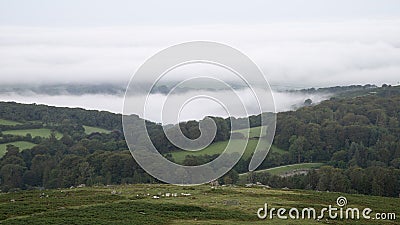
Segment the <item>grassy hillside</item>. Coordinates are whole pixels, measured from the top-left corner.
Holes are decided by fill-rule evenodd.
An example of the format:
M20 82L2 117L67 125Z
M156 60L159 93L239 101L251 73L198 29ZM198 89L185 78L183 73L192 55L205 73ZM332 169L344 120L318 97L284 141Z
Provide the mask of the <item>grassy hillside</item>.
M13 126L16 125L21 124L21 123L9 120L1 119L0 120L0 125L9 125Z
M51 132L51 130L46 128L39 128L37 129L9 130L3 131L2 134L5 135L9 134L10 135L25 136L29 133L32 137L36 137L37 136L46 138L50 136ZM30 142L24 141L13 141L15 142L11 142L0 144L0 158L5 154L6 150L6 146L10 144L20 148L20 150L27 149L29 149L36 145L36 144ZM100 128L91 126L83 126L86 134L90 134L95 132L104 133L108 133L111 131L104 129ZM2 119L0 119L0 125L6 125L11 126L20 125L24 123L22 123L14 121ZM55 132L56 137L59 139L63 136L60 132Z
M208 155L221 154L224 150L228 144L229 141L224 141L220 142L217 142L210 145L204 149L199 151L190 152L186 151L179 151L173 152L171 153L175 161L179 163L182 163L187 155L192 155L196 156L201 155ZM247 147L244 153L243 157L249 157L255 148L257 144L257 140L249 140ZM242 140L232 140L234 144L235 143L240 143L244 141ZM238 152L241 150L239 149L235 149L232 151Z
M256 138L260 136L261 130L261 128L264 126L260 126L258 127L254 127L247 129L234 130L232 133L241 133L246 137L252 138Z
M21 150L25 149L29 149L37 145L30 142L22 141L18 141L16 142L11 142L3 144L0 144L0 159L6 152L6 146L9 145L13 145L17 147Z
M270 173L274 175L281 175L294 170L300 170L305 169L303 170L311 169L315 169L320 167L325 164L321 163L302 163L300 164L294 164L282 166L266 169L255 171L257 173L261 173L266 172ZM242 175L247 175L249 173L242 173L244 174L239 174Z
M173 152L171 153L175 161L179 163L182 163L187 155L192 155L196 156L203 155L208 155L221 154L224 150L228 144L229 141L221 141L223 142L218 142L214 143L202 150L193 152L185 151L179 151ZM257 146L258 140L248 140L248 143L245 151L243 155L244 158L249 158L252 154ZM270 150L270 151L279 152L284 152L285 150L280 149L275 146L272 146ZM239 140L232 140L233 144L234 148L235 146L240 146L240 144L234 144L236 143L240 143L246 140L242 140L238 139ZM235 148L232 150L235 152L239 152L240 150L239 148L235 149Z
M325 220L328 215L321 221L311 219L297 220L280 220L276 216L272 219L260 220L256 215L258 208L263 207L264 203L268 203L269 207L282 207L288 209L294 207L300 209L308 207L313 207L318 211L329 205L336 206L336 199L340 196L345 196L348 202L347 207L357 207L361 209L368 207L374 211L370 214L373 218L376 212L393 212L399 215L400 211L400 199L327 192L254 188L234 187L220 187L212 190L209 185L204 185L192 187L187 187L157 184L149 184L147 185L134 185L65 189L15 192L0 195L0 223L5 224L137 224L326 224L398 224L397 220L380 221L363 219L359 220ZM177 193L177 197L166 197L165 193ZM154 199L153 196L159 196L159 199Z
M29 120L29 122L19 122L0 118L0 125L8 126L0 133L3 135L12 135L24 137L29 133L33 137L39 137L48 138L51 134L52 130L48 128L41 128L21 129L17 127L20 125L24 126L33 124L38 125L43 124L43 121L33 121ZM5 154L6 150L6 146L10 144L20 148L20 150L29 149L37 145L29 141L18 139L18 141L12 139L7 142L0 144L0 158ZM86 134L90 134L95 132L104 133L109 133L111 130L103 129L98 127L90 126L83 126ZM55 134L57 139L61 139L62 135L61 133L56 131ZM3 138L0 134L0 139L4 140Z
M182 163L187 155L192 155L196 156L201 155L208 155L221 154L226 147L229 141L224 141L220 142L214 143L204 149L200 151L193 152L183 151L177 151L171 153L176 162ZM245 137L254 138L249 140L245 151L243 155L244 158L250 158L257 145L258 141L257 139L260 135L261 127L252 127L254 128L237 130L233 131L233 133L242 133ZM286 152L286 151L275 146L272 146L270 151L282 153ZM246 140L239 139L232 140L236 147L235 143L240 143ZM240 150L239 148L233 150L238 153Z
M283 175L293 173L300 170L306 170L315 169L319 168L325 164L321 163L302 163L300 164L295 164L287 165L260 170L254 171L256 173L265 173L267 172L273 175ZM247 172L245 173L239 174L239 183L243 184L247 182L247 178L250 173L251 172Z

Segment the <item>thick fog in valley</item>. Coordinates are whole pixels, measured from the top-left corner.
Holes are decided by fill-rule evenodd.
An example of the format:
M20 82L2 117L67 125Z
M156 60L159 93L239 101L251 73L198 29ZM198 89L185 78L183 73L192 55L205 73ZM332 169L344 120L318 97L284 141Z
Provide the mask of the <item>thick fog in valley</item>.
M116 113L122 113L124 98L122 95L98 94L70 95L51 95L35 94L26 92L21 94L17 93L4 93L0 94L0 101L13 101L23 103L33 103L67 107L77 107L89 109L110 111ZM186 105L179 116L179 121L196 120L202 119L206 116L216 116L227 117L228 115L224 108L217 104L206 100L199 100L199 101ZM330 94L309 94L274 91L275 106L277 112L292 110L302 106L306 99L311 99L315 104L323 100L329 98ZM167 95L159 93L149 94L148 109L145 118L155 122L170 123L174 123L177 121L171 119L166 121L162 121L160 112ZM256 103L252 97L250 89L244 89L237 92L243 97L243 104L252 110L248 112L248 115L259 114ZM173 100L186 99L192 93L186 93L176 94L167 96ZM230 94L225 91L217 91L216 94L222 98ZM134 102L136 98L143 97L143 96L136 95L129 99ZM231 116L242 117L247 115L233 115ZM138 112L130 112L136 114ZM207 92L202 93L207 95ZM143 117L145 115L139 115Z

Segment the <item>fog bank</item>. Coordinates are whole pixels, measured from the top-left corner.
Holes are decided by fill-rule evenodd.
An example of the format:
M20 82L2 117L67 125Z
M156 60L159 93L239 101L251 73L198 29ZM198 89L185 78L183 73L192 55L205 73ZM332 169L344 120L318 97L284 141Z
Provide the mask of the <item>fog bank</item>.
M32 103L64 107L77 107L87 109L106 111L117 113L122 113L124 97L120 95L98 94L72 95L43 95L33 94L3 93L0 96L0 101L12 101L31 104ZM286 111L295 109L303 105L304 101L309 98L315 104L330 97L326 94L311 94L284 92L277 92L273 92L276 110L278 112ZM227 117L228 115L220 105L205 101L200 101L195 104L188 104L182 111L179 118L180 121L195 120L201 119L208 115L215 116ZM170 120L162 122L160 112L167 95L156 93L149 95L147 112L145 118L154 122L173 123L177 121ZM259 110L256 102L253 98L249 97L249 90L240 90L240 95L243 100L243 104L249 109L248 115L259 114ZM178 100L186 97L192 93L185 93L183 94L169 95L168 97L174 100ZM228 93L224 91L220 91L216 93L223 99ZM143 96L133 96L129 101L135 101L135 98ZM236 117L247 116L245 115L231 115ZM129 113L137 114L137 112L131 112Z

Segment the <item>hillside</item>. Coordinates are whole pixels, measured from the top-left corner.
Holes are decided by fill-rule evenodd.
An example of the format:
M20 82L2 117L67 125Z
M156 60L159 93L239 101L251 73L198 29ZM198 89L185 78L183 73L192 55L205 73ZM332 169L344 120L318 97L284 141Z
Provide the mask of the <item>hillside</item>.
M204 185L192 187L186 187L158 184L143 184L141 185L132 185L72 188L51 190L29 191L10 193L0 195L0 223L5 224L89 224L225 224L345 224L399 224L398 220L375 220L376 213L394 213L398 216L400 212L400 198L393 198L375 197L341 193L257 188L257 187L248 188L227 186L212 188L208 185ZM273 219L260 220L257 216L257 210L267 203L269 207L280 207L288 209L294 207L300 210L307 207L312 207L318 212L329 205L336 206L336 201L339 196L344 196L348 199L346 207L356 207L362 210L367 207L372 209L371 219L330 219L326 213L324 219L291 219L283 220L274 215Z
M8 145L12 145L19 148L22 152L22 150L30 149L40 143L42 139L49 138L52 134L56 139L60 139L64 136L61 132L66 132L65 127L61 124L52 123L52 125L48 125L40 121L15 121L3 119L0 119L0 157L2 157L6 152ZM83 127L85 134L89 135L93 133L109 133L110 131L102 128L83 125Z
M303 163L299 164L294 164L275 167L266 169L259 170L253 171L255 172L248 172L239 174L239 183L244 183L249 180L249 176L250 176L254 173L260 174L265 173L272 174L270 175L285 176L293 176L301 173L296 173L298 172L302 172L306 173L313 169L317 169L324 165L323 163Z
M227 146L229 141L220 141L215 143L214 143L204 149L200 151L193 152L183 151L174 151L170 153L175 162L180 163L184 163L185 157L187 156L218 155L224 151ZM258 142L258 136L260 136L261 126L253 127L248 129L244 129L232 131L232 133L241 133L245 138L232 140L234 146L239 146L234 143L238 143L248 141L247 144L246 149L242 157L245 159L250 159L253 154ZM271 146L270 151L276 153L285 153L286 151L275 146ZM232 152L239 152L241 149L233 149ZM249 137L249 140L245 139Z
M333 98L316 105L311 105L294 111L278 113L276 133L272 149L262 164L258 169L266 171L252 174L244 181L254 183L259 182L275 188L309 189L323 191L332 191L396 197L400 194L400 143L400 87L388 87L374 88L374 93L356 97ZM0 149L3 155L0 159L0 189L5 192L23 189L48 188L64 188L81 184L92 185L102 184L147 183L159 182L147 174L135 161L128 150L122 131L121 115L112 113L99 111L7 102L0 102ZM193 166L208 162L216 157L223 149L230 135L230 121L245 122L244 118L224 118L212 117L218 128L216 137L207 149L195 154L180 151L170 143L163 132L163 126L146 120L147 129L156 148L169 159L188 166ZM219 179L220 184L238 184L239 174L248 172L249 160L257 140L256 132L261 128L260 115L249 116L251 130L238 130L233 132L246 136L250 131L250 141L245 155L229 173ZM288 168L295 164L305 164L316 163L325 165L304 173L283 177L269 168ZM188 121L178 124L187 137L194 139L199 136L198 121ZM140 142L140 137L133 128L133 135ZM135 120L143 122L138 116L132 115ZM237 142L244 138L236 135ZM141 148L137 144L134 148Z

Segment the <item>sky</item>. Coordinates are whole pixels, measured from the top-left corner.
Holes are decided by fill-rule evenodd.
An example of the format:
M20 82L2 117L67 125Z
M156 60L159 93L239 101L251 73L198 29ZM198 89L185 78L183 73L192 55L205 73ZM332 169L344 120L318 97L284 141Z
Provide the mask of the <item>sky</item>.
M400 0L256 0L247 2L231 0L213 1L177 1L83 0L56 1L52 0L0 0L0 88L6 86L74 83L97 84L120 84L125 87L135 72L149 57L166 48L184 42L202 40L219 42L240 50L257 64L272 87L292 89L358 84L370 84L381 85L385 83L395 85L400 83ZM74 96L24 95L20 93L9 93L0 96L0 100L94 109L122 112L123 100L121 96L94 95ZM181 80L189 75L196 76L222 76L225 81L232 75L218 68L197 65L173 70L165 76L166 80ZM207 115L225 116L224 111L219 105L201 102L194 102L184 109L178 120L200 119ZM293 95L274 91L276 111L286 111L310 98L316 103L330 97L324 96ZM161 121L160 114L165 96L154 94L150 96L151 114L140 116L159 122L176 122L172 121ZM249 108L250 114L258 114L257 110L252 108L255 104L254 99L248 98L242 103ZM179 101L188 94L172 95L173 100ZM221 98L230 97L223 91L219 91ZM248 96L246 88L240 96Z
M289 0L276 1L272 0L255 0L248 2L233 0L226 0L214 1L210 0L196 1L181 1L177 0L161 1L150 0L146 1L116 0L75 0L63 1L41 0L32 1L28 0L0 0L0 24L5 25L40 26L99 26L164 25L172 25L215 24L219 23L228 24L241 24L264 23L288 21L311 21L332 20L371 19L390 18L399 16L399 1L395 0Z
M0 76L3 84L40 83L117 83L126 84L139 66L152 55L172 45L193 40L207 40L220 42L238 49L249 56L261 68L270 84L294 87L315 87L370 83L379 85L383 83L398 84L400 77L400 1L392 0L355 0L351 1L337 0L312 0L252 1L248 3L241 1L107 1L88 0L84 1L18 0L12 1L0 0Z

